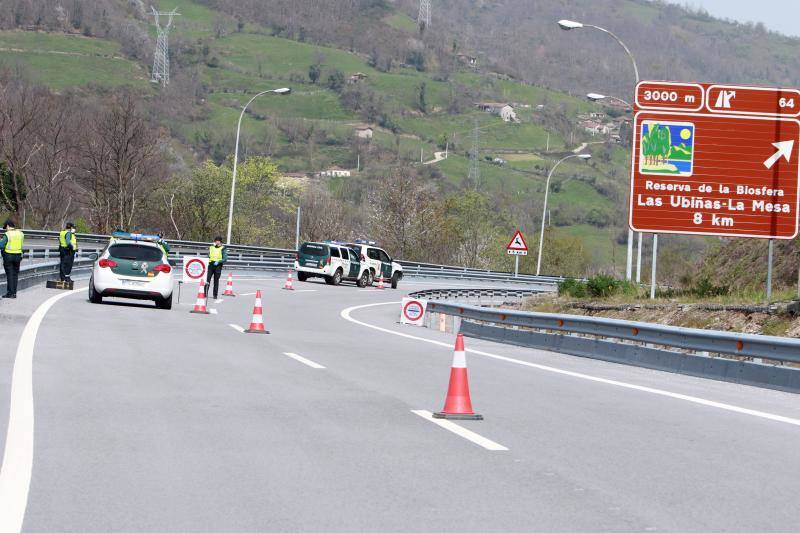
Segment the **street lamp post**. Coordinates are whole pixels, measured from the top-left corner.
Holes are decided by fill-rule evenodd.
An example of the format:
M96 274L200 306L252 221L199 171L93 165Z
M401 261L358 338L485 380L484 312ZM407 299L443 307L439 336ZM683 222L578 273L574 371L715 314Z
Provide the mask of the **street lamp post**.
M263 91L253 96L242 109L238 122L237 129L233 171L231 189L229 211L229 216L227 230L227 238L226 243L230 244L231 240L235 191L236 180L237 176L239 143L241 126L244 115L250 104L257 98L266 94L287 95L291 93L291 88L280 88L271 90Z
M594 102L605 100L609 100L618 102L626 106L632 111L633 107L630 103L620 98L614 96L610 96L597 93L587 93L586 98Z
M556 168L563 162L572 158L579 158L585 160L591 159L591 154L573 154L565 157L556 162L548 174L546 182L546 187L543 208L542 220L538 253L536 276L540 275L543 247L544 230L546 219L548 197L549 195L549 184L552 176Z
M636 84L637 86L640 80L638 68L634 57L630 50L621 39L612 32L604 28L597 26L564 19L559 21L558 24L561 29L567 31L575 29L588 28L597 30L607 34L613 38L623 48L630 59L633 66ZM626 279L630 281L632 277L633 247L633 230L629 228L628 235L627 250ZM641 232L639 235L639 250L638 254L640 257L641 251Z
M618 102L626 106L633 112L633 106L628 102L620 98L612 96L609 96L597 93L589 93L585 96L590 100L594 102L605 100L609 100ZM635 275L637 284L641 282L642 245L642 232L638 232L637 254ZM630 238L632 230L629 229L629 237ZM629 240L629 244L633 241Z

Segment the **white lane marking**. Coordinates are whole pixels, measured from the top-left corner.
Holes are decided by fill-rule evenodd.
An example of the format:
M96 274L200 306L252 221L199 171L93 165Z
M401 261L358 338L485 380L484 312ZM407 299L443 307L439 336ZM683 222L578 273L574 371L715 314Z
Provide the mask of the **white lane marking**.
M214 300L215 305L216 304L220 304L224 302L224 300L222 299L218 299Z
M303 357L293 353L288 352L284 352L284 356L285 355L289 357L310 367L317 369L325 369L325 367L321 365Z
M30 485L34 451L34 411L32 373L32 366L36 339L39 328L48 311L59 299L87 290L83 288L53 296L41 304L30 317L21 335L16 353L12 376L8 425L3 461L0 470L0 530L4 533L17 533L21 530L27 504Z
M448 420L433 418L432 413L426 410L411 410L411 412L419 416L484 448L491 451L508 451L508 448L454 423Z
M705 406L793 425L800 426L800 419L793 418L715 401L702 398L664 390L590 375L512 358L472 349L466 349L467 352L544 371L633 390L684 401ZM402 302L395 301L354 306L341 311L340 316L346 320L372 329L399 336L441 346L452 350L452 344L415 336L387 329L360 321L350 316L353 311L366 308L384 305L396 305Z
M246 331L241 326L234 324L228 324L230 327L234 329L240 333L244 333Z
M238 295L241 296L249 296L257 294L254 292L250 292L252 293L245 293Z
M217 309L212 308L208 310L210 314L216 314L214 315L218 314L218 313Z

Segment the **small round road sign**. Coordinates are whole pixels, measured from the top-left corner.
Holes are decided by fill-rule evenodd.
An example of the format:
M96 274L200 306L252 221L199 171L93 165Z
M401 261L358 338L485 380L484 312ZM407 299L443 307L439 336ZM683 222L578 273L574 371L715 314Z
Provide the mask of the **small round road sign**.
M404 306L403 311L405 318L411 322L415 322L419 321L422 317L424 313L424 307L420 302L415 300L411 300Z
M204 263L201 259L197 258L193 258L188 261L185 266L185 271L187 275L191 278L195 280L202 278L206 272L206 268Z

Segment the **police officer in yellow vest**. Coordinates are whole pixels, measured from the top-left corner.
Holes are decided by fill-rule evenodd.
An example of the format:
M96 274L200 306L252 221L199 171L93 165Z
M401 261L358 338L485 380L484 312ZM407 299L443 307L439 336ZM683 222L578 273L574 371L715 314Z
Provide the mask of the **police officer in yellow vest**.
M60 231L59 236L59 248L60 264L59 273L61 281L72 281L70 277L73 266L75 256L78 249L77 239L75 234L76 230L74 223L67 222L64 230Z
M207 278L207 282L205 288L206 295L207 295L213 278L214 282L213 293L214 299L218 298L219 283L223 266L228 261L227 251L227 247L222 245L222 237L214 237L214 244L209 247L209 265Z
M6 274L7 288L7 292L2 298L16 298L18 277L22 256L22 251L24 239L24 235L22 231L18 230L12 220L6 220L3 227L5 233L0 239L0 250L2 250L3 265Z

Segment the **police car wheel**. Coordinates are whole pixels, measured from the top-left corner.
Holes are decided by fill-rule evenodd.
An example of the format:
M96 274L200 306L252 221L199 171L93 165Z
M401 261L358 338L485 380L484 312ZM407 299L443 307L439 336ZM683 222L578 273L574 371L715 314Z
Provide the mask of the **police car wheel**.
M334 274L332 278L332 285L338 285L341 283L342 279L342 272L339 268Z
M91 303L99 304L102 303L102 297L96 290L94 286L93 281L90 281L89 288L89 299Z
M374 282L374 273L370 268L369 273L367 285L369 286L372 286Z
M369 283L369 272L365 271L359 279L358 278L357 285L358 287L362 288L366 287Z
M170 310L172 307L172 295L171 295L167 298L160 298L156 301L156 305L159 309Z
M299 272L298 271L297 276L298 281L303 282L307 281L308 277L309 276L305 273L303 272Z

